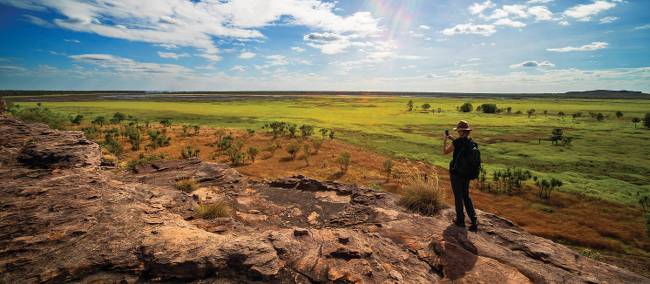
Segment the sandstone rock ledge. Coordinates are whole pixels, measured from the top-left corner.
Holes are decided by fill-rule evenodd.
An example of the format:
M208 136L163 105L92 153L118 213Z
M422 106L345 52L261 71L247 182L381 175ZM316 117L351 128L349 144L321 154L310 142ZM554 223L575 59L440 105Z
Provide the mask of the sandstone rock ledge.
M395 196L349 185L318 181L300 176L267 182L250 181L228 166L191 160L165 161L138 168L138 174L122 173L118 175L100 169L99 146L85 139L81 133L50 130L44 125L23 123L0 115L0 283L119 282L125 283L144 282L248 283L255 282L290 283L336 282L393 283L481 282L486 283L646 283L650 280L621 269L586 258L559 244L527 233L507 220L488 213L480 213L481 229L477 234L451 225L452 211L447 209L434 218L408 213L397 206ZM235 209L234 217L209 220L195 219L192 210L198 202L209 202L218 199L229 200ZM174 179L191 176L200 182L200 188L190 195L173 189Z

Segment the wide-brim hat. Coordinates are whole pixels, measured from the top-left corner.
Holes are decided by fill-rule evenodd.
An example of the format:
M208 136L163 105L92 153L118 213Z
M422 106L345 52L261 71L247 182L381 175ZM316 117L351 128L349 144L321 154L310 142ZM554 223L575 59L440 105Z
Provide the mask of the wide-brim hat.
M460 120L457 125L454 129L455 130L470 131L472 130L467 121L463 120Z

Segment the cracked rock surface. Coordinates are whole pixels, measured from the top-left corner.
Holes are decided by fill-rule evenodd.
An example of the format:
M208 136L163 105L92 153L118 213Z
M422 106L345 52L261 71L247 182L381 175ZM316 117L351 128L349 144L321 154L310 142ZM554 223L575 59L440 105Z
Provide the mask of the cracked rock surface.
M507 220L492 214L479 212L480 232L474 233L452 225L453 212L449 208L432 218L406 212L396 204L398 196L350 185L320 181L298 176L272 181L251 181L226 165L190 160L160 161L137 168L136 174L101 170L99 145L89 141L79 132L56 131L39 124L28 124L0 115L0 283L120 282L125 283L180 281L202 283L350 283L435 283L439 282L494 283L650 283L648 279L616 267L586 258L560 244L529 234ZM218 200L228 201L233 207L232 218L196 219L193 211L198 203L209 203ZM174 189L174 181L184 178L193 178L200 183L196 191L187 193Z

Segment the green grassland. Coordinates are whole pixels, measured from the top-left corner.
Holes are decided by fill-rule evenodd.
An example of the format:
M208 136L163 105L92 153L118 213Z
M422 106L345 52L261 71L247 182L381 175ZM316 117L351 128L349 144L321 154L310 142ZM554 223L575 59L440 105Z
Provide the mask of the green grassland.
M222 127L258 129L267 122L284 121L334 129L339 139L396 157L422 160L446 168L449 158L440 153L443 129L451 129L459 119L467 119L475 129L472 135L480 144L484 163L488 170L513 166L529 169L539 176L557 177L566 183L561 190L582 194L624 204L637 203L637 193L650 194L650 130L634 127L631 117L643 118L645 112L650 112L650 100L584 99L488 99L380 97L328 96L311 96L307 97L253 97L249 99L200 102L121 101L45 102L44 105L56 111L93 117L103 115L108 118L118 111L146 120L172 119L176 123L188 123ZM468 100L475 107L483 103L495 103L501 108L512 107L512 114L459 113L455 108ZM574 138L571 146L553 146L548 140L538 144L538 139L549 137L553 128L565 128L565 134ZM442 113L421 112L418 108L410 113L405 104L412 98L417 107L427 102L436 110L441 107ZM601 112L609 117L600 122L589 116L588 112ZM529 119L525 111L532 108L538 112ZM573 119L570 114L581 111L584 117ZM625 116L618 120L614 114L621 110ZM557 115L559 110L567 114L563 119ZM32 105L36 103L19 103L23 105ZM514 114L520 110L524 114ZM542 114L545 109L549 115Z

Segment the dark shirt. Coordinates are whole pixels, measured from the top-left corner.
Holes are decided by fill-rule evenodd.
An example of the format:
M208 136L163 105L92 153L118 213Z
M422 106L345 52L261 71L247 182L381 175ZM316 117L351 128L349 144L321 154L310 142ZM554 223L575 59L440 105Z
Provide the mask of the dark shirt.
M467 147L470 145L471 139L472 138L462 137L452 141L452 143L454 147L452 159L449 166L450 172L452 174L454 174L453 168L454 168L455 163L462 148Z

